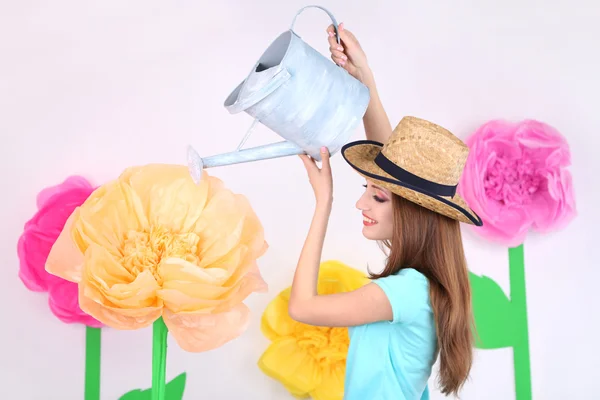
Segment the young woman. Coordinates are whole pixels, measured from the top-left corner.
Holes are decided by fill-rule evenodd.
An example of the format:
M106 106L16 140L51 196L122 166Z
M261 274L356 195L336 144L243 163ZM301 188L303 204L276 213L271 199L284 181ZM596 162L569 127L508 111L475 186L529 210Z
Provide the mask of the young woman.
M323 149L321 169L309 156L302 156L316 199L314 216L296 268L289 305L289 313L294 320L312 325L349 327L350 345L347 359L344 398L348 400L429 399L428 382L435 360L440 357L439 386L442 393L457 395L468 377L472 363L473 327L470 288L459 223L481 224L481 220L455 192L469 149L457 138L442 127L418 118L405 117L393 131L380 101L365 55L355 37L340 24L339 28L342 44L338 45L334 38L332 25L328 28L332 59L370 88L371 101L363 120L367 139L345 145L341 152L345 160L366 179L365 191L355 206L362 211L365 238L382 242L390 250L383 273L371 274L372 282L352 292L324 296L317 294L317 279L323 244L332 205L332 179L327 148Z

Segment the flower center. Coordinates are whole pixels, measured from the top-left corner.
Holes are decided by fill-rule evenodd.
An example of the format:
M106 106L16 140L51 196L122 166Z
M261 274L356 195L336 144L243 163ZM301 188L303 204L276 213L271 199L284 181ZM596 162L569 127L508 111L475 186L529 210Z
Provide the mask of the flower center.
M484 187L487 197L497 201L503 204L516 204L521 205L530 203L532 197L538 190L543 180L538 173L533 162L530 158L526 157L519 159L514 159L502 156L498 156L491 163L488 168L484 181Z
M325 327L303 326L304 329L297 331L296 335L296 340L299 347L303 349L316 360L321 367L326 367L345 360L346 358L349 345L348 328L341 328L337 327L333 328Z
M121 251L122 257L121 264L135 276L146 270L150 270L159 284L163 283L157 271L157 267L163 259L171 257L180 258L193 263L197 264L198 260L197 252L198 248L199 237L193 232L178 234L172 232L161 226L154 226L147 232L129 231L126 235Z

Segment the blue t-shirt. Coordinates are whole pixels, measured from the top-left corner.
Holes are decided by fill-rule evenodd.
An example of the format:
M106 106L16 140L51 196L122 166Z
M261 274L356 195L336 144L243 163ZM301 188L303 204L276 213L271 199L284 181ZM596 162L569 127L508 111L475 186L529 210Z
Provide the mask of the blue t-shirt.
M386 294L393 310L393 320L373 323L349 328L350 344L347 359L344 395L344 400L429 400L429 393L427 385L436 356L436 335L434 318L429 297L429 284L426 277L414 269L401 269L397 274L374 280Z

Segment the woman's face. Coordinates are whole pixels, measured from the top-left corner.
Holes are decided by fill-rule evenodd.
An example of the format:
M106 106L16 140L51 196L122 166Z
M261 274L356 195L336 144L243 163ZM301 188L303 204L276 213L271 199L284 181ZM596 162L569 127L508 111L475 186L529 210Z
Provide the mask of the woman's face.
M356 203L356 207L362 211L363 219L363 234L367 239L374 240L392 240L394 222L393 219L392 193L388 190L381 187L367 180L365 187L365 191Z

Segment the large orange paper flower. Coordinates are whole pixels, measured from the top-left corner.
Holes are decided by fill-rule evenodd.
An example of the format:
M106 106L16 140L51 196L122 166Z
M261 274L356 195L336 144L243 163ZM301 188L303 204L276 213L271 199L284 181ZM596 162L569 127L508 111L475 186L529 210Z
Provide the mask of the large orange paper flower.
M83 310L105 324L117 329L136 329L148 326L162 316L170 332L184 350L196 352L214 349L239 336L248 326L249 309L241 302L253 291L265 291L267 287L258 270L256 261L267 249L261 224L245 197L227 190L220 180L204 172L202 182L196 186L185 166L154 164L128 169L116 180L106 184L94 191L84 204L73 212L50 253L46 266L48 272L79 284L79 303Z
M349 341L347 328L316 327L296 322L289 316L288 307L291 288L286 288L266 308L262 317L261 328L265 336L273 341L258 361L258 365L265 374L280 381L293 396L300 398L311 397L315 400L343 400L344 380ZM337 261L328 261L321 264L318 283L318 294L331 294L355 290L369 282L364 274Z

